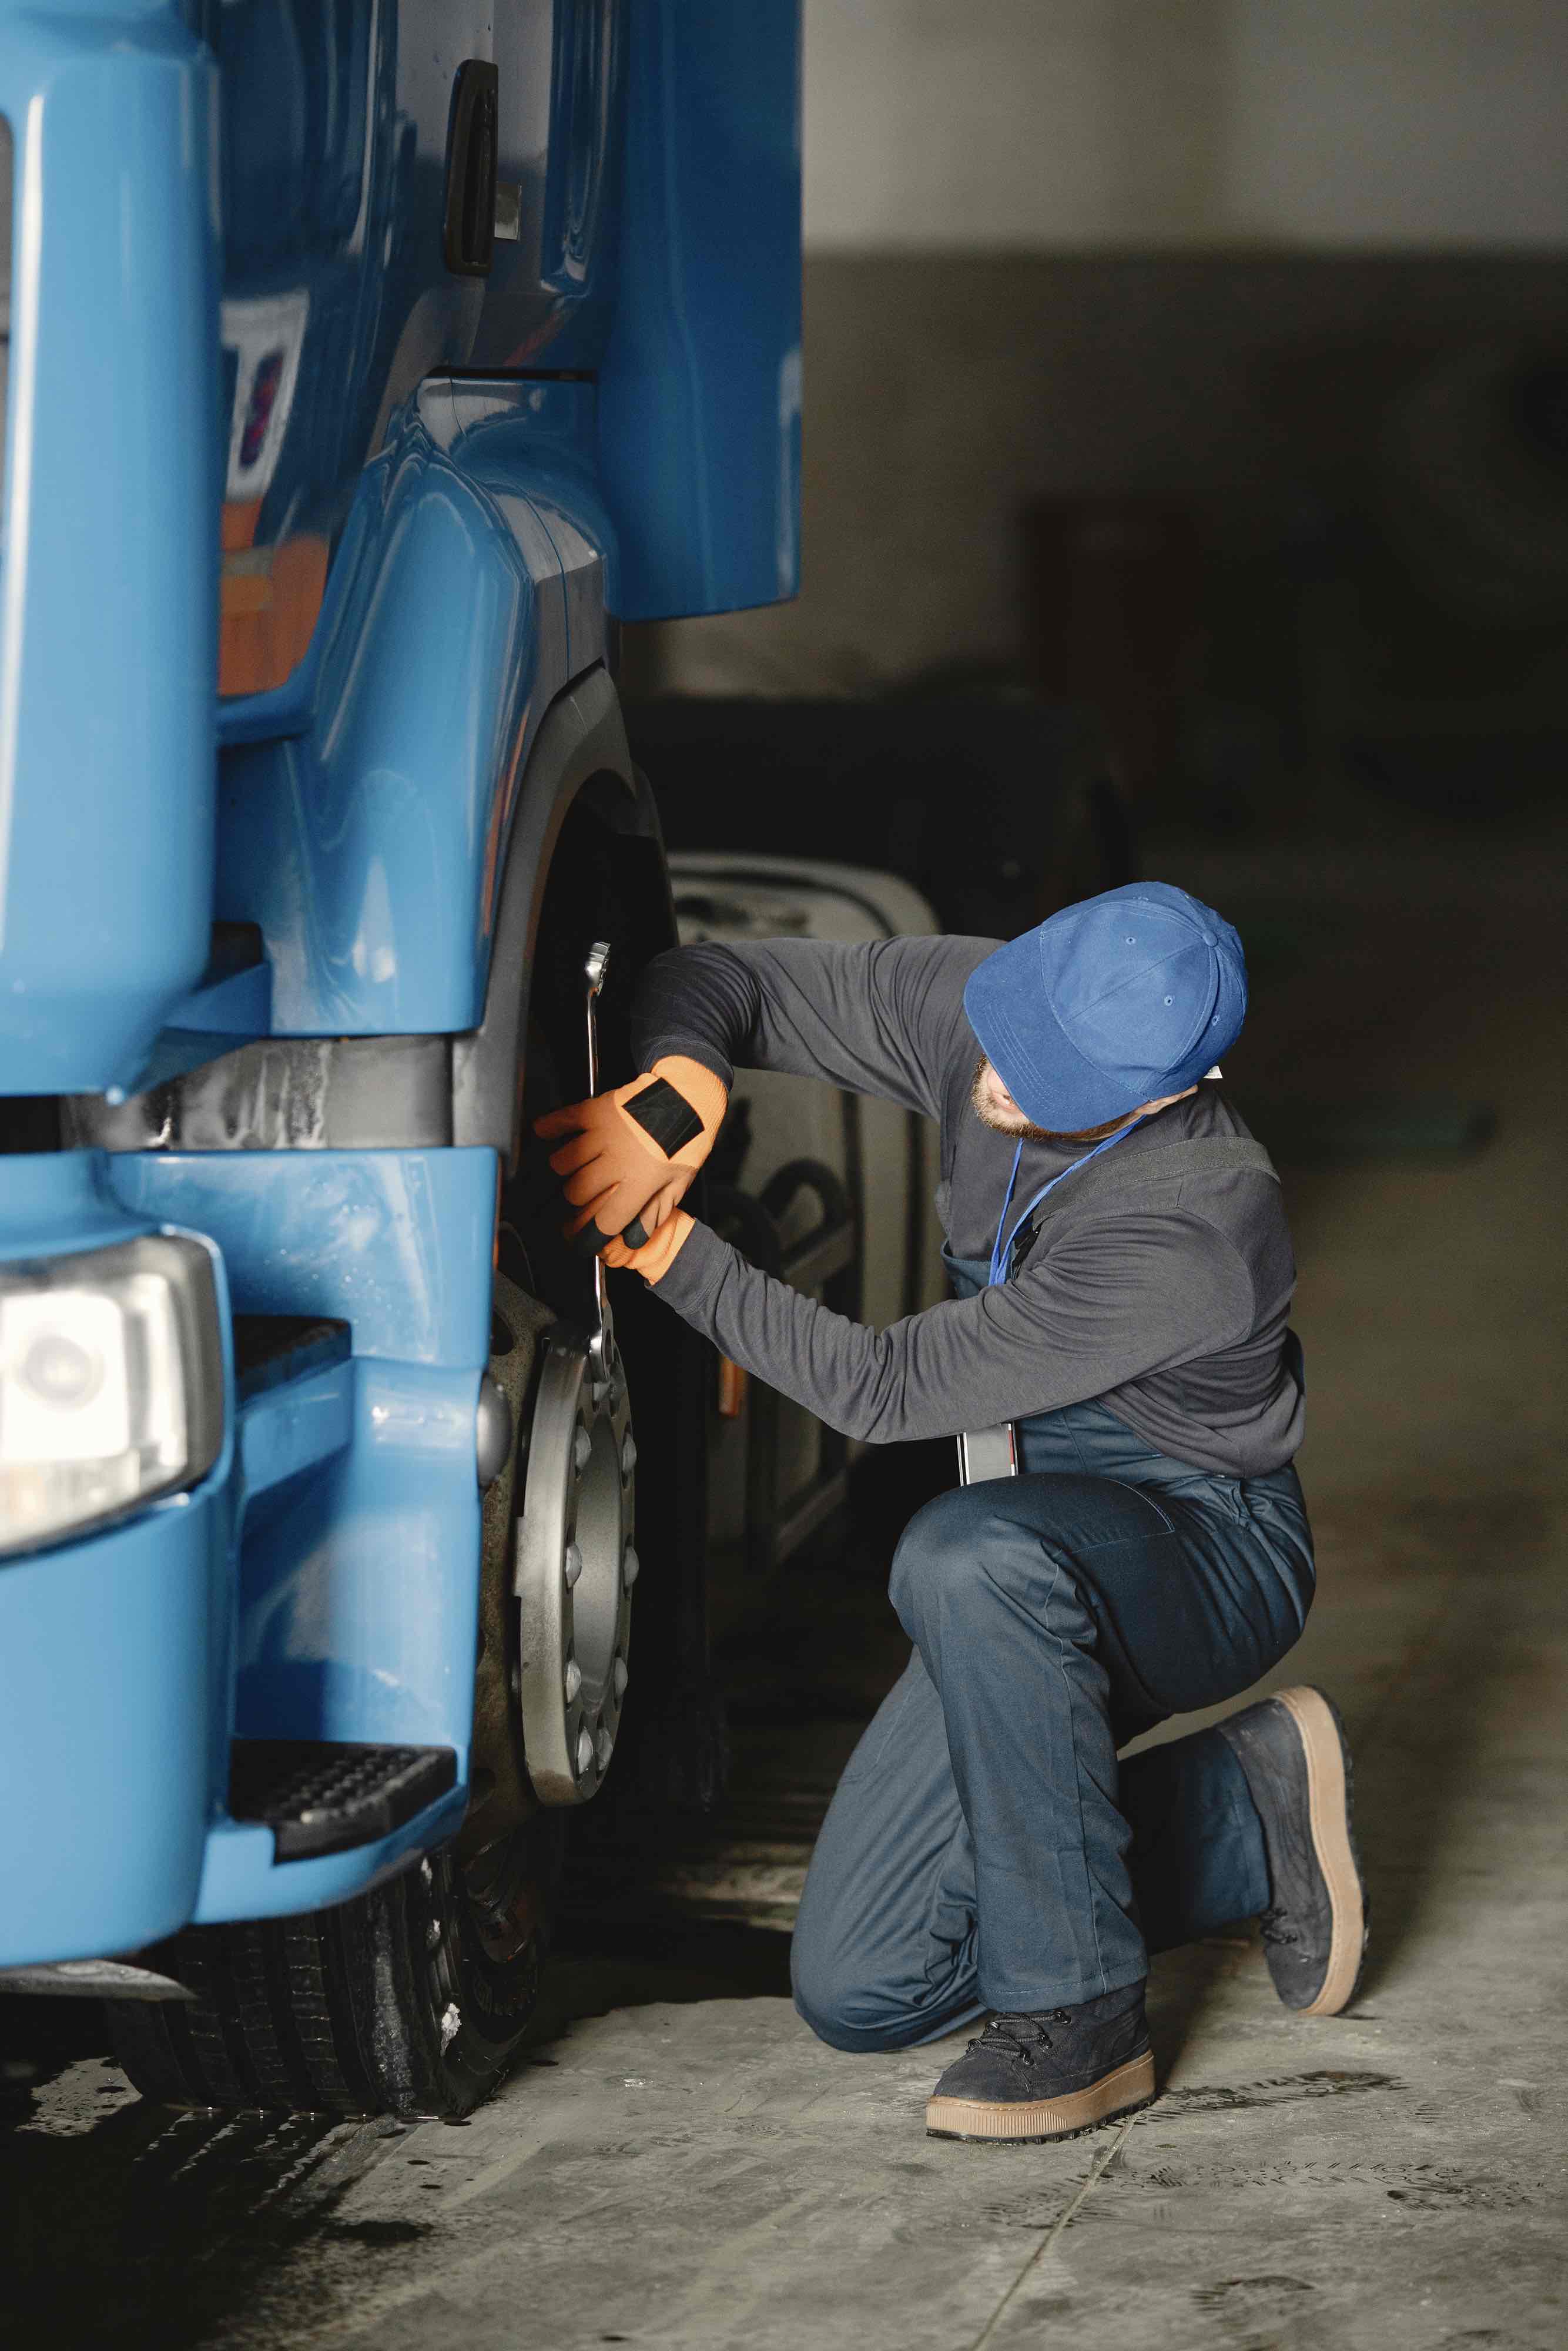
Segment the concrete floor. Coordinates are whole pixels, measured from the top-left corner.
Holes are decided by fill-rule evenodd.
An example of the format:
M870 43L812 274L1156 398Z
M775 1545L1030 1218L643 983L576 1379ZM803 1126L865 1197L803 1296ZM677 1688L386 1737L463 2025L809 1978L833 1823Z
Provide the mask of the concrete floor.
M1236 1091L1288 1159L1312 1397L1304 1472L1322 1565L1318 1608L1279 1680L1322 1679L1341 1698L1354 1736L1375 1939L1363 1997L1343 2018L1309 2023L1279 2008L1256 1945L1240 1932L1156 1962L1151 2006L1164 2095L1145 2115L1061 2147L988 2150L925 2140L921 2105L947 2050L850 2059L816 2044L783 1997L789 1911L831 1774L901 1655L862 1536L849 1561L810 1560L725 1618L737 1717L737 1801L723 1828L630 1889L605 1865L583 1882L530 2054L501 2097L461 2128L172 2118L135 2101L80 2018L54 2013L5 2038L0 2191L15 2229L7 2290L58 2343L513 2346L956 2351L1037 2344L1410 2351L1469 2344L1556 2351L1568 2340L1568 2109L1560 2064L1568 1998L1568 1573L1559 1470L1563 1364L1563 827L1442 833L1347 800L1307 845L1159 843L1148 869L1213 895L1249 935L1259 986ZM1456 1104L1495 1107L1496 1137L1473 1154L1427 1147Z

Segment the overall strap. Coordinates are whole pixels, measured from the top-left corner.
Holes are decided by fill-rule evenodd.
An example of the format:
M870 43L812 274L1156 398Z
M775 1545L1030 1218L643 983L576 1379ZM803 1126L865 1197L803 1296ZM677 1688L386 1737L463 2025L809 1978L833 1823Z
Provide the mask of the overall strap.
M1278 1184L1280 1177L1265 1147L1255 1140L1234 1137L1189 1138L1140 1152L1130 1158L1116 1156L1084 1173L1078 1182L1043 1202L1030 1231L1021 1238L1023 1256L1031 1251L1043 1227L1051 1217L1068 1210L1079 1210L1112 1199L1133 1198L1146 1195L1156 1186L1193 1175L1230 1172L1259 1174Z

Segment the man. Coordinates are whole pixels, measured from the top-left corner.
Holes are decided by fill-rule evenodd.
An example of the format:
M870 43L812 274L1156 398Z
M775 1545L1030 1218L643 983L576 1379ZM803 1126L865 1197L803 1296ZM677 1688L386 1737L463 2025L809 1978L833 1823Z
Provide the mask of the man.
M1218 1062L1241 1030L1247 987L1240 939L1218 914L1177 888L1151 882L1072 905L1011 943L920 936L848 947L794 940L685 948L657 957L641 982L632 1026L643 1077L541 1121L585 1245L630 1268L729 1357L848 1434L874 1443L1011 1427L1019 1471L958 1486L918 1511L895 1552L890 1595L915 1650L844 1771L810 1865L793 1946L796 2004L821 2038L846 2051L911 2046L992 2011L982 2035L941 2075L926 2112L933 2134L995 2141L1059 2137L1145 2103L1155 2088L1143 2005L1148 1953L1259 1913L1279 1994L1308 2014L1337 2013L1354 1997L1366 1934L1351 1825L1349 1759L1336 1711L1320 1691L1296 1687L1118 1765L1117 1749L1166 1717L1235 1697L1277 1664L1300 1634L1313 1589L1312 1539L1292 1459L1302 1429L1301 1356L1286 1321L1295 1274L1275 1171L1219 1090ZM806 1073L928 1113L941 1124L940 1209L955 1298L881 1332L854 1324L754 1269L679 1205L718 1131L735 1065Z

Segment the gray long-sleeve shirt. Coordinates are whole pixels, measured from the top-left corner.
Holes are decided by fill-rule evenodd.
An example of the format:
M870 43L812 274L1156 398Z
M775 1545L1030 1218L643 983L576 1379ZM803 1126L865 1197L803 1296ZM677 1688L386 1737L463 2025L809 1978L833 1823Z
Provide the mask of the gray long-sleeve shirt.
M1168 1150L1178 1143L1233 1144L1248 1132L1215 1081L1149 1120L1048 1196L1040 1231L1011 1280L877 1330L851 1322L762 1272L699 1223L655 1291L733 1360L849 1435L875 1443L947 1435L1096 1398L1159 1451L1201 1468L1245 1478L1281 1467L1299 1446L1303 1415L1298 1356L1286 1333L1295 1272L1278 1183L1260 1149ZM923 935L846 946L794 939L670 950L646 967L633 1006L633 1044L644 1069L662 1054L687 1054L729 1082L737 1065L815 1076L933 1116L940 1125L942 1177L936 1201L954 1256L988 1260L1007 1191L1016 1142L982 1123L969 1100L981 1050L963 1009L963 986L996 941ZM1025 1143L1009 1222L1087 1147Z

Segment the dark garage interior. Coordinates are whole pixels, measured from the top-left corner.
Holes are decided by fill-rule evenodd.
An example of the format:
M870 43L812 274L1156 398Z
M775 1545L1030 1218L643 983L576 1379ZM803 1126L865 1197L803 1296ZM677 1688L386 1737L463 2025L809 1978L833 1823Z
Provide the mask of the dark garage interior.
M1306 2018L1275 2000L1255 1925L1157 1955L1148 1990L1156 2102L1062 2143L990 2148L927 2139L921 2115L962 2041L849 2056L815 2040L790 2003L789 1934L812 1844L841 1768L910 1655L885 1584L904 1521L954 1479L951 1439L850 1447L711 1360L706 1678L674 1696L716 1726L699 1761L650 1719L606 1796L569 1825L562 1909L522 2059L493 2099L455 2120L175 2110L134 2093L92 2001L0 1999L0 2190L16 2340L225 2346L639 2345L672 2351L998 2351L1030 2345L1555 2351L1568 2335L1563 2076L1568 1568L1562 1510L1564 790L1568 764L1568 24L1543 0L982 0L956 16L904 0L806 0L801 591L792 602L623 628L618 677L632 748L657 794L685 938L766 935L821 887L900 925L1004 938L1098 891L1157 879L1222 910L1245 942L1252 998L1225 1089L1279 1168L1294 1244L1318 1595L1301 1641L1263 1686L1321 1685L1344 1716L1372 1928L1364 1977L1343 2013ZM706 1214L744 1252L859 1319L929 1304L936 1229L918 1126L843 1123L831 1089L790 1079L831 1181L765 1184L770 1096L720 1135Z

